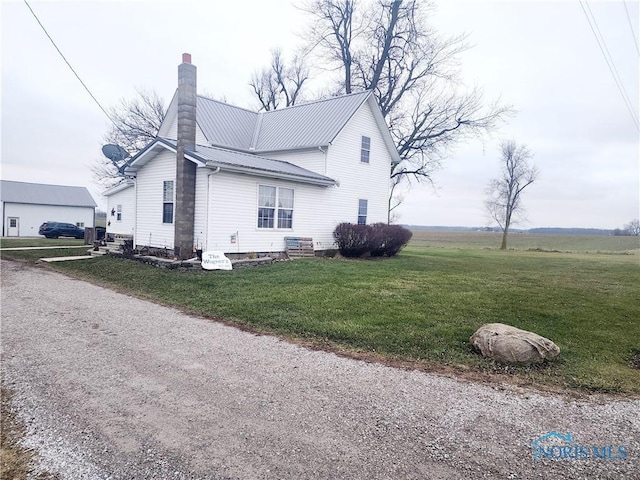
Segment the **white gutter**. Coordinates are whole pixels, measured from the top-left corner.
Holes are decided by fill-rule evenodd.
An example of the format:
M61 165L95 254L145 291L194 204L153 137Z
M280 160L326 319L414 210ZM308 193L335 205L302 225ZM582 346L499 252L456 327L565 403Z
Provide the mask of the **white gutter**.
M224 171L246 174L254 176L287 180L321 186L331 186L335 185L335 181L332 178L327 180L310 178L297 175L279 172L272 172L241 167L230 165L223 165ZM209 161L204 165L209 168L220 167L215 162Z

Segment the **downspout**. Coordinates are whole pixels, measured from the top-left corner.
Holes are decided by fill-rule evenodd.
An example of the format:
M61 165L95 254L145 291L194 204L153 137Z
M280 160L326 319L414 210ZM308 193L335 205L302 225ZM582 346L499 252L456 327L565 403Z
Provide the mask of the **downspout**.
M137 193L137 176L134 180L134 214L133 237L133 243L134 249L137 245L137 234L138 212L137 203L138 198Z
M318 148L324 155L324 171L323 173L326 177L327 175L327 155L328 151L323 150L323 148L324 147L320 146Z
M210 191L211 177L215 175L221 171L219 166L212 172L207 175L207 186L206 199L205 220L206 224L205 229L205 240L204 244L205 248L204 251L209 250L208 240L209 236L209 230L210 226L209 213L210 195Z

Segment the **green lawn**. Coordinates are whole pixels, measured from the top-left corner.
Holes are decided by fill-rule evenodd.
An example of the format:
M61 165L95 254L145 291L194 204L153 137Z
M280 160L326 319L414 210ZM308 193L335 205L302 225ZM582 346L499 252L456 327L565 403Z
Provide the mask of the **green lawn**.
M9 238L3 237L0 240L0 248L12 248L36 246L38 247L59 246L84 246L84 239L65 238L49 239L42 237Z
M514 250L503 252L484 248L466 249L427 248L413 245L407 248L397 258L380 260L305 259L225 272L185 271L167 270L122 259L102 258L53 264L52 268L123 291L209 317L218 317L265 332L272 332L331 349L384 356L388 359L414 362L419 367L451 369L466 373L508 373L521 382L612 392L640 394L640 369L631 366L635 354L640 353L640 256L633 254L580 254ZM469 337L481 325L489 322L502 322L536 332L555 341L562 350L560 361L541 367L506 368L484 360L470 350Z

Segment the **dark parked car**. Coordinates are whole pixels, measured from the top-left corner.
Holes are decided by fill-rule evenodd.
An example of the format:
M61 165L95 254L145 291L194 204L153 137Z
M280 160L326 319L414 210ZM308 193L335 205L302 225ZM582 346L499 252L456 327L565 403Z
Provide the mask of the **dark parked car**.
M43 235L47 238L69 237L73 237L77 239L81 239L84 238L84 229L70 223L54 222L44 222L39 229L39 234Z

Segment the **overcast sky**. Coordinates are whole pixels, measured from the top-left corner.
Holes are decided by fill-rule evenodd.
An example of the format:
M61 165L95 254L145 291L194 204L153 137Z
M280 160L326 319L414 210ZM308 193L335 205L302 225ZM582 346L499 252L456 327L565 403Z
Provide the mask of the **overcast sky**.
M434 178L436 187L413 185L400 209L400 222L408 224L481 226L488 224L483 207L486 183L498 174L499 142L511 138L530 147L542 175L524 194L529 228L549 226L617 228L640 216L640 144L638 131L601 52L579 1L547 2L439 1L430 22L444 34L467 33L474 47L459 58L466 84L483 86L487 102L499 96L520 112L488 138L459 145ZM177 85L177 68L183 52L190 52L198 71L198 90L244 108L257 106L247 83L254 71L269 62L269 49L279 46L288 53L305 23L305 16L288 0L173 2L116 1L48 2L28 1L55 42L99 102L106 108L134 95L136 86L154 90L169 103ZM1 1L2 52L2 180L87 186L102 207L106 203L93 183L90 164L101 156L102 139L110 123L53 47L23 1ZM582 2L591 8L637 118L639 98L639 1L622 2L595 2Z

